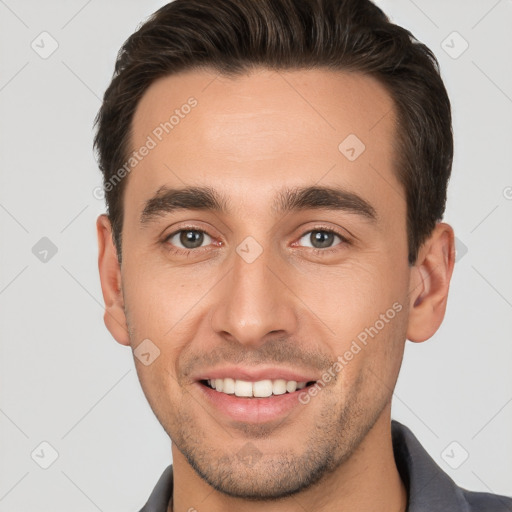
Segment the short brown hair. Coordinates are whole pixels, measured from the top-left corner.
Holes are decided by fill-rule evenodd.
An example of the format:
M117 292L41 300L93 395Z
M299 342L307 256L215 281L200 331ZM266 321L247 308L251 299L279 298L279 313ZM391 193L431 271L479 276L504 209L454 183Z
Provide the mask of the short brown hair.
M274 70L323 68L360 72L376 78L387 90L394 101L398 123L396 176L405 189L407 207L408 262L412 266L416 261L419 248L442 218L445 210L447 187L452 167L453 145L450 102L440 74L438 62L429 48L417 41L409 31L390 22L382 11L369 0L175 0L156 11L124 44L118 54L113 78L104 95L103 102L95 120L96 132L94 143L103 177L106 202L119 262L121 258L124 178L116 187L105 187L127 159L130 148L131 125L136 107L143 94L156 79L185 70L209 68L234 77L259 65Z

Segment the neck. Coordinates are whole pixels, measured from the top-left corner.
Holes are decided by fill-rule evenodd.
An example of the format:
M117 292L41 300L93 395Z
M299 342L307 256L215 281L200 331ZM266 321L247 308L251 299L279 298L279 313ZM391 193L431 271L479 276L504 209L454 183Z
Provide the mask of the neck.
M348 460L343 463L333 472L325 476L313 486L291 496L275 502L255 502L231 497L214 490L198 476L181 453L173 444L174 494L167 512L185 512L196 509L206 509L212 512L257 512L263 508L268 512L301 512L305 510L319 512L338 510L357 512L377 511L382 512L407 512L407 492L396 467L392 445L390 415L390 407L387 407L374 426Z

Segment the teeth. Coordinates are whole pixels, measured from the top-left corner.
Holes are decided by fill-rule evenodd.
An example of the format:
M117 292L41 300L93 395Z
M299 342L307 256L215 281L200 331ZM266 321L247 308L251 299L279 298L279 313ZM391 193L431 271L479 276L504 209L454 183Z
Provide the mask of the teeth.
M234 394L239 397L256 397L261 398L273 395L280 395L302 389L306 386L307 382L288 381L281 379L272 380L268 379L255 382L227 378L223 379L210 379L207 381L210 386L220 392L228 394Z
M236 380L235 383L235 395L239 397L249 397L253 396L252 383L252 382L245 381L241 380Z
M272 395L273 391L273 384L271 380L263 380L252 383L252 396L259 397L268 397Z
M225 378L223 383L223 392L229 394L234 394L235 392L235 380L231 378Z
M286 391L288 392L292 392L296 391L297 387L297 382L295 381L289 381L287 382L286 383Z
M280 395L286 393L286 381L282 379L278 379L273 381L272 391L274 395Z

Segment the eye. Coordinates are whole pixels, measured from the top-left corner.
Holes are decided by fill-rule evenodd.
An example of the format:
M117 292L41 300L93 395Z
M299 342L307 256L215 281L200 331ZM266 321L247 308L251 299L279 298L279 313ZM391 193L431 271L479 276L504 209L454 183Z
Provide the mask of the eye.
M332 245L336 238L341 242L348 243L348 240L340 234L332 230L324 229L315 229L307 232L301 237L299 241L302 246L311 247L315 249L330 249Z
M212 241L211 237L205 232L201 230L193 229L182 229L168 236L165 241L170 243L175 246L182 249L190 250L198 248L206 241L208 246Z

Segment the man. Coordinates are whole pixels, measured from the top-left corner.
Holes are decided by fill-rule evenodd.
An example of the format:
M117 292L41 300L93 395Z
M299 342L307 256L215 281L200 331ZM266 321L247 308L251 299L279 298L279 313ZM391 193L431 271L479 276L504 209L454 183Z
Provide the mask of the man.
M98 116L95 143L104 177L108 214L98 217L99 265L107 328L118 342L133 348L139 380L152 409L172 441L173 464L166 469L142 511L380 511L512 511L510 498L460 489L437 466L406 427L391 419L391 398L401 364L405 341L422 342L433 336L443 320L454 262L454 232L442 219L453 154L450 105L434 56L407 31L390 23L381 10L367 0L178 0L158 10L123 46Z

